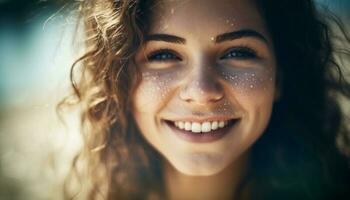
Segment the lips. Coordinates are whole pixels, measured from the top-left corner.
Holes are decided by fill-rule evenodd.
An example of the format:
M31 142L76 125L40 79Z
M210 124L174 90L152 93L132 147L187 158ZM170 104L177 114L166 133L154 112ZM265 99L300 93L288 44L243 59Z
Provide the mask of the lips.
M192 121L187 119L175 120L165 120L165 124L170 128L171 132L183 139L187 141L193 142L197 143L210 142L217 140L223 137L227 134L231 132L231 130L239 124L241 118L229 119L210 119L194 120Z

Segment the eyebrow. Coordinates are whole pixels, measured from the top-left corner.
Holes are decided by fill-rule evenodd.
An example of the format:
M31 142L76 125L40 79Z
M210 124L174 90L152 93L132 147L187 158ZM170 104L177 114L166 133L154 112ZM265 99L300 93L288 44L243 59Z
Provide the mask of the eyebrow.
M233 40L245 37L253 37L262 41L266 43L268 43L268 40L260 33L254 30L248 29L244 29L238 31L230 32L219 35L215 38L215 43L220 43L226 41Z
M268 40L260 33L254 30L250 29L244 29L242 30L224 33L219 35L215 37L214 42L217 43L233 40L245 37L253 37L262 41L268 44ZM174 35L166 34L153 34L149 35L146 35L145 40L146 42L151 41L160 41L172 43L181 44L186 44L186 39Z
M151 34L153 35L148 35L145 37L145 41L162 41L171 43L184 44L186 43L186 40L183 38L177 36L166 34Z

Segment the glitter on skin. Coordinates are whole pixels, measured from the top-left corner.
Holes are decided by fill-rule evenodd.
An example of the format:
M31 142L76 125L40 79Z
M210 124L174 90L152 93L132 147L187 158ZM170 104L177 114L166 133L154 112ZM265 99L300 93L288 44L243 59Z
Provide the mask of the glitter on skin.
M170 1L164 1L164 7L154 8L154 14L151 18L150 34L167 34L183 38L186 42L182 44L160 41L149 41L141 51L137 53L135 60L141 72L144 76L133 97L134 116L137 124L143 136L157 150L179 171L185 174L198 176L213 175L227 167L247 150L263 132L268 122L272 109L275 91L275 61L272 43L256 8L247 1L243 1L236 4L231 0L225 0L220 4L211 0L203 0L199 1L186 1L186 6L177 7L177 4ZM209 144L198 145L181 140L174 135L161 120L190 115L204 116L208 117L222 115L239 117L241 122L226 138ZM215 44L215 38L221 34L237 31L247 28L252 29L262 34L268 39L264 42L252 37L246 37ZM231 48L247 47L255 51L259 57L251 59L221 59ZM150 55L159 49L169 49L182 59L148 62L144 57ZM194 153L208 155L207 159L197 159L187 156ZM166 30L161 30L164 24L170 25ZM171 8L176 7L176 12L171 15ZM227 18L230 22L226 23Z
M232 87L238 91L240 92L244 92L246 94L255 94L253 93L248 91L260 89L266 89L266 84L267 84L274 79L270 78L271 74L272 75L270 70L258 70L250 72L243 72L241 71L245 69L243 69L238 70L231 70L231 72L230 73L226 72L222 72L222 75L225 79L226 80L231 83Z

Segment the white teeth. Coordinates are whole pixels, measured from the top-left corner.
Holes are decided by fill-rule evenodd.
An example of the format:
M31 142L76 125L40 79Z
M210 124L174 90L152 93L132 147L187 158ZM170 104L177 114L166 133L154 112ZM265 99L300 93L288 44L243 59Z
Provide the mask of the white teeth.
M178 126L180 129L184 129L184 125L185 127L184 122L180 122L179 121Z
M223 128L225 125L224 121L219 121L218 127L219 126L221 128Z
M200 133L201 131L201 124L196 122L193 122L191 127L191 131L196 133Z
M174 123L176 127L180 128L178 129L183 129L187 131L190 131L196 133L204 133L219 129L225 127L228 123L228 121L209 121L201 123L196 122L192 122L176 121Z
M185 122L185 129L186 131L190 131L192 126L190 122Z
M218 129L218 123L219 122L216 121L212 122L211 127L212 130L214 130Z
M207 132L211 131L211 123L209 122L204 122L203 124L202 122L201 131L202 132Z

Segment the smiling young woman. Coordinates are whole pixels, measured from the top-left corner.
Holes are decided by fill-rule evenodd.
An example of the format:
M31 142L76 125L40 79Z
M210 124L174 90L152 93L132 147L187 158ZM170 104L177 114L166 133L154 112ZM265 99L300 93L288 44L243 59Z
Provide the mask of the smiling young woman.
M83 108L82 114L84 147L73 163L72 171L88 183L86 196L80 197L90 199L301 199L339 199L349 197L348 187L350 183L349 168L346 157L339 153L339 149L345 154L350 152L344 143L335 141L346 141L345 118L337 99L340 94L350 98L350 85L344 79L335 58L335 47L331 37L332 32L323 17L316 10L313 2L307 0L285 1L191 0L145 1L123 0L81 1L81 11L87 40L86 54L73 65L71 76L75 94ZM74 67L81 66L79 83L75 84ZM67 180L67 189L74 178L72 173ZM345 42L349 43L349 37L345 34ZM67 193L67 198L73 197Z

